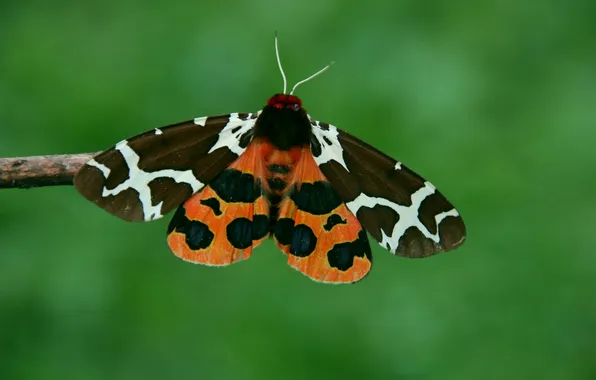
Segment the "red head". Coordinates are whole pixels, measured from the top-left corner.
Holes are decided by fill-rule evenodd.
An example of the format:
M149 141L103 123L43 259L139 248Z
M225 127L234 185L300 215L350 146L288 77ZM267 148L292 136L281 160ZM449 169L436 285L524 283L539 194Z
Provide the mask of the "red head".
M268 99L267 106L273 107L277 109L291 109L295 111L299 111L302 107L302 103L300 99L293 95L281 94L277 94Z

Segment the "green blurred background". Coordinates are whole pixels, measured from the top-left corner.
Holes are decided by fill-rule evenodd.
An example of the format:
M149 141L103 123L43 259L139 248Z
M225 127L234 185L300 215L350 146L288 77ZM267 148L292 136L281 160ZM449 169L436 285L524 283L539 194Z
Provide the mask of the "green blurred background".
M324 379L596 379L596 237L595 153L596 133L596 5L594 1L346 1L336 0L203 2L199 1L3 1L0 6L0 157L97 151L146 130L198 116L257 111L282 86L273 51L273 30L279 30L282 59L291 84L309 75L334 59L333 68L298 91L312 117L332 123L368 141L422 174L441 189L463 214L469 234L466 244L456 251L421 260L397 259L374 243L375 267L363 282L349 286L318 285L289 268L271 240L258 249L251 260L221 270L181 262L169 252L164 235L169 218L146 224L125 223L87 202L71 187L0 191L0 379L10 379Z

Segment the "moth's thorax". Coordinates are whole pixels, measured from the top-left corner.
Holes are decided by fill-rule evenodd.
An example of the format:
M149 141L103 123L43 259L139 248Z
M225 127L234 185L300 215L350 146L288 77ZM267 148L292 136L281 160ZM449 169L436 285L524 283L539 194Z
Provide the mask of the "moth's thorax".
M302 146L310 143L312 135L312 127L306 111L302 107L302 103L300 99L294 95L276 94L270 98L262 111L255 124L254 131L254 137L261 137L265 138L272 144L279 149L284 150L288 150L293 147Z

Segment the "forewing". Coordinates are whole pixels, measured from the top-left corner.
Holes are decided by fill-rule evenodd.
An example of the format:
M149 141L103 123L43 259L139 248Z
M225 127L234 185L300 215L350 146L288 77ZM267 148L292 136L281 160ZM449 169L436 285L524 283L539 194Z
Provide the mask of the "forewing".
M368 144L329 124L313 121L313 137L312 148L315 160L342 200L370 234L385 248L395 254L410 257L423 257L456 248L464 242L466 231L462 218L449 201L430 183L400 163Z
M257 115L236 113L213 117L204 117L152 130L120 142L113 147L97 155L83 166L74 178L75 188L85 197L114 215L129 221L144 221L153 220L161 217L179 205L203 187L243 153L252 136L252 131Z
M168 227L168 244L175 255L186 261L214 266L224 266L250 257L253 248L259 245L269 234L269 204L265 197L262 185L263 163L256 144L250 144L244 153L231 165L200 191L179 207Z
M280 205L278 218L274 231L275 242L283 252L287 254L289 265L316 281L331 283L352 283L360 280L368 273L372 265L372 258L367 236L359 222L342 201L318 168L309 149L305 150L295 168L293 179L290 181L287 196Z

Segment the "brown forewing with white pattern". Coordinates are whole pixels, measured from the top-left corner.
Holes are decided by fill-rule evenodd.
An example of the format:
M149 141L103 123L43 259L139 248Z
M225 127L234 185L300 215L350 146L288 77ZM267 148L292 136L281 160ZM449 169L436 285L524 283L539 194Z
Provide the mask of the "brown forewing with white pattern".
M366 230L385 248L391 252L405 257L424 257L437 253L453 249L462 244L466 235L465 225L457 210L433 185L397 161L357 138L329 124L312 120L313 132L313 152L315 160L349 210L355 215Z

